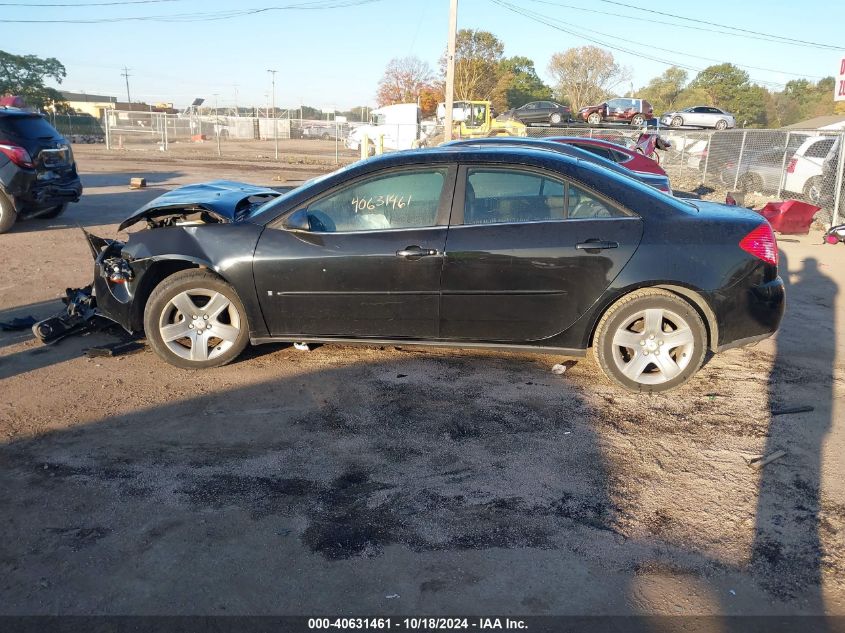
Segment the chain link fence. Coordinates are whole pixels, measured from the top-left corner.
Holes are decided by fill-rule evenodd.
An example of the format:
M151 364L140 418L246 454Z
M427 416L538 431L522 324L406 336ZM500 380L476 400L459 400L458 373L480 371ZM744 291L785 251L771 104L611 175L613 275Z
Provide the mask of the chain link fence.
M443 138L443 126L425 122L419 125L388 125L358 129L365 123L287 118L241 117L193 113L171 114L135 111L108 111L102 124L92 117L54 117L56 127L71 139L103 138L109 149L165 151L181 157L220 157L253 160L277 159L289 161L340 164L354 161L362 155L439 144ZM737 129L720 131L662 128L657 132L672 145L668 150L656 152L656 159L669 176L674 190L722 201L730 193L740 204L760 206L768 201L794 198L812 203L822 209L816 218L826 224L845 218L845 195L843 191L842 138L845 132L818 130L775 130ZM611 127L566 127L532 126L524 129L528 137L571 136L597 138L635 149L643 129L622 125ZM367 152L361 149L366 140Z
M762 203L768 200L799 199L821 207L816 219L827 224L845 219L845 197L843 193L842 138L845 132L824 130L789 130L751 129L716 131L664 128L659 130L660 136L671 143L670 149L656 152L658 162L667 173L675 190L693 193L724 200L729 191L738 200L742 198ZM635 148L642 129L619 126L613 129L576 127L571 128L529 127L527 133L532 137L569 136L597 138Z

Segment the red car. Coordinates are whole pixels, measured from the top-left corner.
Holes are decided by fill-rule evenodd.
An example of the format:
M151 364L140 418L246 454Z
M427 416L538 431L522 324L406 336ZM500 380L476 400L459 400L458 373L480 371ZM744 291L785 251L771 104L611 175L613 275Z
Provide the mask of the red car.
M593 125L597 125L605 121L627 123L633 126L641 126L649 119L653 118L653 107L647 100L631 98L615 98L597 105L583 107L578 112L578 118Z
M653 160L636 151L612 142L595 138L577 137L550 137L548 140L572 145L618 163L622 166L633 171L667 176L666 172Z

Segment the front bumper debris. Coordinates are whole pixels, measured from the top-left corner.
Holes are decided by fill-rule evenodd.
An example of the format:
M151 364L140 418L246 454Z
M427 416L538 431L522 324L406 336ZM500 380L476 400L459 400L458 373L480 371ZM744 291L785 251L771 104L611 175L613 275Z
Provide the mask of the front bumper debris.
M52 316L36 323L32 327L33 335L47 345L53 344L71 335L101 330L114 324L112 320L101 314L96 308L96 299L92 293L92 285L82 288L66 290L66 296L62 300L65 305L63 310Z

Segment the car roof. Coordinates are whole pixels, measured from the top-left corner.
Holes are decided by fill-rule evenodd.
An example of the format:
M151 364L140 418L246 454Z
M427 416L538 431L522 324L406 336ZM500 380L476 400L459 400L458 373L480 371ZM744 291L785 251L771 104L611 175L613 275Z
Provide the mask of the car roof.
M451 142L441 147L449 149L465 149L475 147L489 146L513 148L523 148L537 151L552 152L578 160L585 161L613 171L627 177L634 177L632 172L613 161L588 151L567 144L552 140L536 138L516 137L490 137L478 139L470 139Z
M43 115L37 112L33 112L16 108L12 108L3 106L0 106L0 116L7 117L43 117Z
M557 136L553 137L546 137L551 141L565 144L576 143L580 143L599 146L621 151L622 153L633 154L631 150L626 147L615 142L604 139L598 138L571 136Z

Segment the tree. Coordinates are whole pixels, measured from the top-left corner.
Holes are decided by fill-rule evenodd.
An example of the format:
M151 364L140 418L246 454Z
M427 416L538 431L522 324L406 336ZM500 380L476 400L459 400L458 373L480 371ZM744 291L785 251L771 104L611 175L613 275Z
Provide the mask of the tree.
M655 113L669 112L675 108L675 102L683 91L688 78L688 73L684 70L675 66L667 68L663 74L650 80L648 84L638 92L638 96L647 99L653 106Z
M428 84L421 89L419 96L419 104L422 117L434 116L436 112L438 104L445 100L445 87L443 83L435 81Z
M455 72L454 91L456 100L485 100L490 98L499 80L499 65L504 49L504 44L490 32L470 29L460 29L456 36ZM445 77L446 56L441 59L441 70Z
M60 84L66 76L66 69L56 58L40 58L34 55L16 55L0 50L0 95L17 95L22 97L29 106L41 110L48 106L62 105L64 101L60 92L45 85L45 79L51 79Z
M613 88L621 83L629 80L630 76L629 70L616 64L611 53L595 46L586 46L570 49L553 55L549 64L548 71L555 78L557 95L560 100L569 100L574 111L584 106L598 103L607 98Z
M503 59L499 62L497 83L491 94L491 100L496 110L501 111L520 106L531 101L548 100L552 98L552 89L544 83L537 74L533 60L522 55Z
M707 104L725 109L733 113L739 126L748 127L764 127L767 123L767 104L770 96L766 89L750 83L749 74L729 62L704 68L689 85L691 89L701 91L707 98Z
M380 106L402 103L416 103L423 89L430 88L434 76L429 64L416 57L393 58L388 64L378 86L377 95L377 101Z

